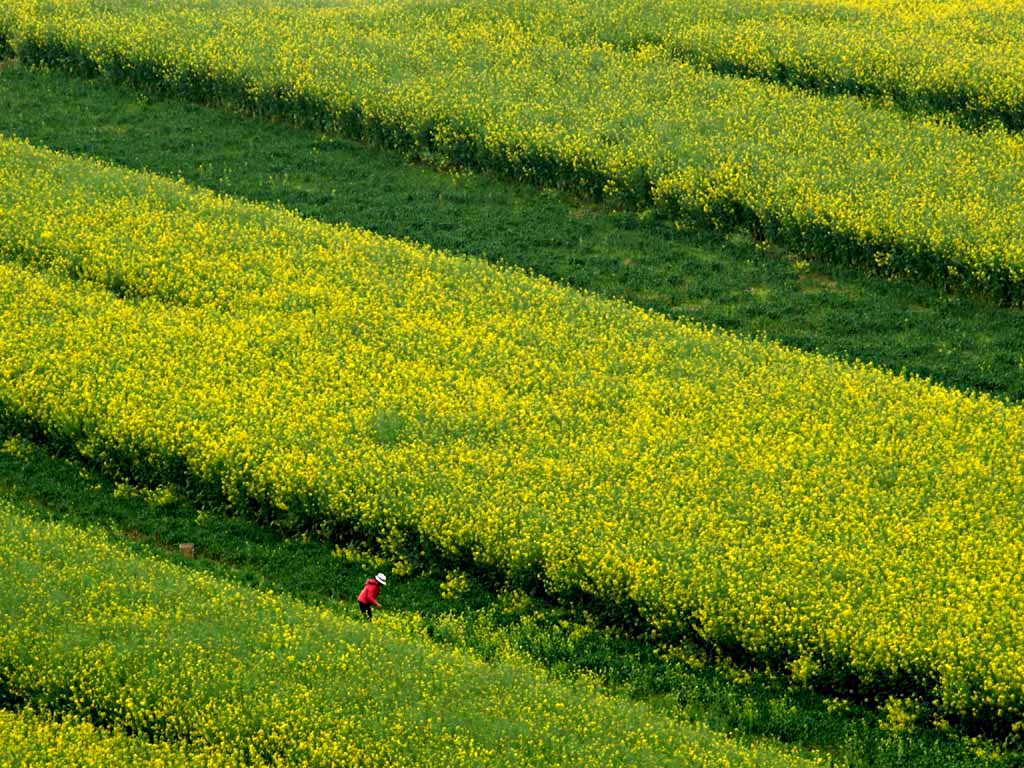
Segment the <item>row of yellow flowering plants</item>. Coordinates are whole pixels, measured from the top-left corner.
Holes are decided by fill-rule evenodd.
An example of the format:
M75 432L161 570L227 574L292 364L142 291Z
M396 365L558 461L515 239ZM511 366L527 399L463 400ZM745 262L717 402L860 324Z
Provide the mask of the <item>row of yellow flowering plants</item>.
M247 765L261 765L257 760L247 764L241 755L234 755L218 749L208 749L171 743L153 743L118 732L96 727L89 722L68 718L56 720L28 712L16 713L0 710L0 768L114 768L120 766L143 768L238 768Z
M431 643L412 617L376 616L371 626L354 610L315 608L285 597L241 587L149 557L133 554L100 533L29 519L0 497L0 532L6 545L0 556L0 681L9 693L49 716L75 715L158 744L131 744L114 737L99 747L153 755L194 754L171 765L428 766L594 766L603 765L740 767L812 765L785 752L740 745L719 734L660 715L641 704L605 697L591 683L559 683L511 658L485 663L465 652Z
M5 414L119 471L212 492L279 525L372 536L401 552L424 544L518 579L540 578L551 591L582 592L630 607L667 632L696 628L709 639L792 664L799 676L849 675L880 688L906 684L931 693L948 713L1015 720L1024 714L1024 591L1016 577L1024 542L1024 415L1019 407L663 318L470 260L202 192L174 183L3 141L0 148L0 398Z
M872 266L892 275L911 275L985 291L1007 302L1024 303L1024 142L1000 129L975 134L898 114L849 97L824 98L756 81L717 76L677 60L660 45L642 45L629 50L525 23L493 3L471 7L431 3L320 4L294 0L181 4L172 0L105 2L98 0L9 0L0 12L0 28L22 59L107 75L205 101L242 103L259 113L283 115L414 152L433 161L489 168L540 184L569 186L590 194L661 207L670 215L753 229L756 234L813 254Z
M970 126L998 122L1013 130L1024 130L1024 4L1019 0L893 2L889 0L825 1L789 0L712 0L693 4L674 0L513 0L503 4L503 11L531 26L536 25L578 38L606 41L625 49L656 42L674 56L713 71L763 79L828 93L879 96L910 110L950 114Z

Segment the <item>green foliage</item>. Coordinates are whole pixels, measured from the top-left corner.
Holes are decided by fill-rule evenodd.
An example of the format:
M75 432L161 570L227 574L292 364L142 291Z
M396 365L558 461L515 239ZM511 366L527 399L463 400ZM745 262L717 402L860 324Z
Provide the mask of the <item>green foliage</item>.
M843 354L883 360L894 368L934 372L952 383L1019 398L1021 365L1018 315L904 286L885 285L836 268L813 273L803 260L786 261L743 240L726 245L712 236L684 235L651 222L647 216L570 208L556 196L509 191L486 178L435 177L329 139L282 126L258 126L172 104L149 106L129 98L140 127L156 109L202 126L181 132L188 140L177 154L146 140L107 142L126 122L97 129L85 142L89 150L122 154L122 159L157 167L161 164L198 181L258 198L279 199L303 211L343 221L355 211L380 229L509 262L516 261L675 315L684 312L746 330L769 330L773 336ZM627 636L623 645L583 613L573 626L545 607L523 607L533 599L508 592L480 613L459 619L442 615L432 630L438 639L473 645L491 656L524 649L564 672L589 668L647 698L665 696L720 728L767 734L807 745L821 743L843 765L967 765L986 760L992 745L950 745L918 731L931 715L918 699L897 697L885 704L884 736L878 738L871 718L832 716L832 705L813 698L805 711L792 702L799 695L765 677L767 688L752 693L749 669L738 669L729 685L696 682L674 666L645 667L637 650L645 644ZM337 177L367 179L361 192L352 184L341 194L323 192L324 165L350 161L361 166L370 156L396 183L382 186L365 173L336 173ZM28 112L2 109L16 78L23 93L60 77L16 69L0 75L0 117L12 116L16 131L26 130ZM440 594L476 606L483 597L470 575L459 572L440 584L424 584L419 599L426 606ZM412 424L396 410L384 410L368 422L384 445L394 445ZM599 192L631 205L644 202L635 179L622 187L606 181ZM486 162L468 144L455 142L449 156L420 150L431 161ZM821 663L810 655L797 657L793 670L812 684L823 685ZM526 248L510 243L509 233L489 230L487 224L519 216L534 226L511 225L508 229L525 233ZM141 492L123 484L124 494L147 496L159 507L173 496L172 486ZM964 364L958 351L981 340L988 345L975 366ZM126 96L94 84L80 88L109 104ZM57 142L81 143L83 139L60 135L62 120L47 125ZM845 320L805 321L823 306ZM308 592L316 593L314 569L301 569L302 554L291 567L309 577ZM892 265L892 253L877 251L871 258L886 269ZM120 295L130 295L130 285L115 278L107 285ZM68 423L68 429L84 435L95 426L80 420ZM304 173L293 166L298 146L309 159ZM282 501L300 519L308 513L291 497ZM205 167L189 158L199 149L213 156ZM294 103L315 123L318 105ZM684 668L704 665L699 656L684 653ZM404 139L382 132L376 140L401 146ZM594 254L594 232L604 235L604 253ZM586 180L580 187L597 195L600 178ZM225 133L239 130L245 141L224 142ZM230 143L243 146L237 160L228 158ZM687 251L687 269L677 267L680 247ZM707 272L695 280L691 268L698 261ZM275 140L261 143L250 135L258 131ZM1013 765L1013 758L995 756L992 763ZM802 297L804 316L789 309ZM152 78L162 75L142 68L135 75ZM637 250L648 257L642 268L636 267ZM753 223L757 239L766 235L758 222ZM64 108L77 113L77 103L69 99ZM251 577L258 581L268 578L256 568ZM376 210L370 187L381 193ZM88 56L80 52L80 66L89 66ZM933 332L936 315L946 320ZM423 217L425 206L440 215ZM198 136L211 136L207 148ZM727 276L737 280L730 292ZM351 131L364 124L356 117Z
M403 433L407 433L410 427L409 420L398 409L389 408L377 412L370 418L370 431L376 441L383 445L392 445L397 443L402 439Z

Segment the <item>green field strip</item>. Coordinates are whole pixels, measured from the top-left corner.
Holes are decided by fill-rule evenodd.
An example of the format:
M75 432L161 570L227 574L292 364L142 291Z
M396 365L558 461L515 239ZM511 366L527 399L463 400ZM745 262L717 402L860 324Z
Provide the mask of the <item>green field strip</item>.
M94 720L160 741L193 745L197 752L221 750L260 765L415 766L522 766L624 764L643 766L792 766L812 764L781 752L733 745L727 738L657 715L645 706L604 697L592 685L560 683L518 662L497 660L487 664L469 654L432 645L409 622L380 616L373 625L267 592L256 592L152 558L131 554L101 535L26 519L6 500L0 500L0 528L11 547L0 554L0 637L0 678L7 689L43 712L84 714Z
M653 43L691 65L720 74L761 79L824 94L844 94L881 99L911 113L930 113L970 128L996 123L1019 132L1024 126L1024 5L1017 0L995 0L983 3L918 2L911 5L884 2L807 2L803 0L722 0L684 4L673 0L558 0L551 2L517 0L502 5L502 12L533 28L556 30L568 40L599 40L631 51ZM494 7L483 1L471 5L478 14Z
M201 192L176 184L4 142L4 188L26 189L18 174L34 179L38 204L31 212L8 193L0 251L33 269L4 266L0 321L0 397L13 417L121 473L211 490L265 521L337 535L360 529L396 552L427 546L555 592L590 594L639 612L666 633L698 629L709 640L783 662L820 681L856 674L866 686L930 691L943 710L962 716L1014 721L1019 710L1017 652L1022 596L1011 579L1022 547L1022 411L987 399L667 320L509 271ZM176 259L174 280L161 280Z
M414 4L311 8L307 3L226 4L213 14L202 4L184 9L172 3L101 5L85 0L56 7L16 0L1 20L12 46L24 60L95 73L203 101L239 104L259 114L287 117L408 151L432 162L492 169L539 185L561 186L717 226L748 227L755 235L818 256L977 291L1015 305L1024 301L1024 235L1021 230L1024 142L997 129L976 134L906 117L847 97L821 98L761 83L711 75L675 61L657 47L622 53L605 44L570 44L554 35L525 29L509 17L475 17L469 10Z
M140 170L146 169L235 196L282 204L305 215L334 223L348 223L377 232L524 268L593 292L616 296L671 317L685 317L794 346L930 377L943 385L986 392L1008 400L1024 399L1024 319L1019 311L941 293L903 281L885 281L849 267L818 266L733 238L731 243L705 231L668 227L637 214L586 206L481 174L446 174L403 162L402 157L284 124L248 119L175 100L147 102L131 91L98 81L16 66L0 72L0 131L68 152L86 154Z

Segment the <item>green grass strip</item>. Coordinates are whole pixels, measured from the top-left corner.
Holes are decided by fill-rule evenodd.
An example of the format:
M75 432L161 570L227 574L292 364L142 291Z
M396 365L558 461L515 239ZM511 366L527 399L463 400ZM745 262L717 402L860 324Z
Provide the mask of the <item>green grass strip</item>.
M484 663L471 655L433 645L405 618L389 619L383 613L373 625L268 592L257 592L151 558L130 554L101 535L26 519L5 499L0 499L0 531L7 546L0 555L0 684L43 712L78 714L153 740L192 745L196 751L241 755L255 765L342 766L542 766L555 765L720 766L792 766L810 763L770 750L733 746L725 737L654 714L648 707L607 698L585 683L563 684L512 660Z
M113 4L79 0L54 6L31 0L13 0L0 18L12 48L25 59L108 76L200 100L241 104L257 113L288 117L416 153L430 161L494 169L540 185L557 185L722 226L745 226L760 236L817 255L985 293L1010 304L1024 303L1024 181L1024 142L997 129L977 135L927 122L908 122L903 115L849 98L822 98L760 83L711 75L675 61L656 45L625 53L608 44L572 43L523 26L498 12L478 14L442 3L360 4L327 8L307 1L181 5L167 0Z
M872 370L677 323L484 264L226 199L147 175L133 174L9 142L0 143L0 253L29 267L3 266L0 284L0 396L9 418L22 421L121 473L213 492L266 522L338 536L360 531L397 552L433 551L570 595L588 594L640 612L654 626L673 633L696 625L707 639L789 665L797 678L845 684L850 674L880 689L930 691L947 713L1013 722L1022 709L1019 653L1024 594L1004 581L1022 556L1024 416L1017 408Z

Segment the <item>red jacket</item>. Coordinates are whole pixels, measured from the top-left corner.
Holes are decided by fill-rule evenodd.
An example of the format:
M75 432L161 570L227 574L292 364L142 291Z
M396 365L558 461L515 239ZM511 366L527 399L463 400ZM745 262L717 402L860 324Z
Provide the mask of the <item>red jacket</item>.
M357 599L359 603L370 604L380 607L377 598L380 593L380 584L375 578L371 577L367 581L363 589Z

